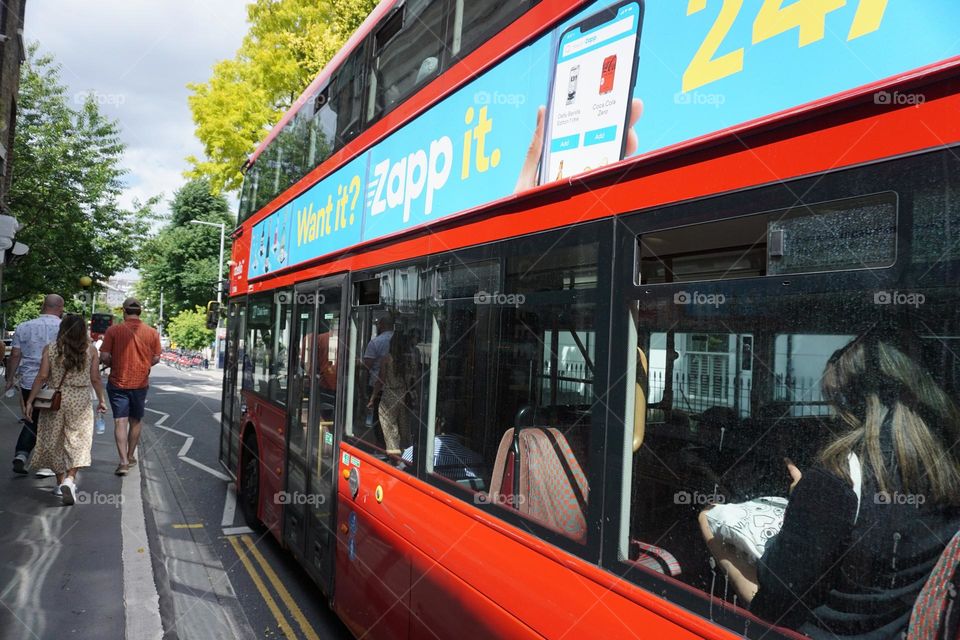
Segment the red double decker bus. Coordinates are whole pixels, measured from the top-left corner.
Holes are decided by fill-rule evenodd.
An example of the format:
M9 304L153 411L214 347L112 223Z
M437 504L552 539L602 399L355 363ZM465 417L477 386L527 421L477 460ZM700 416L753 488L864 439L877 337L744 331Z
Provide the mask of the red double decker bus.
M257 149L247 164L232 259L221 451L248 522L264 527L300 561L353 633L363 637L833 637L886 637L909 629L915 600L960 520L951 487L957 473L955 404L960 381L957 278L960 273L960 43L954 36L960 8L948 0L908 3L882 0L774 1L384 0Z

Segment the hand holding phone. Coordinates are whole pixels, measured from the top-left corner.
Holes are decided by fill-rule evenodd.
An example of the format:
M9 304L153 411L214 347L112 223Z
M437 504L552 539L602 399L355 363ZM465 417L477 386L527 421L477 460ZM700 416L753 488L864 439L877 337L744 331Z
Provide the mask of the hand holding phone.
M567 28L560 37L548 103L539 183L543 184L619 161L626 156L634 108L633 90L636 80L639 41L643 6L640 0L621 0Z

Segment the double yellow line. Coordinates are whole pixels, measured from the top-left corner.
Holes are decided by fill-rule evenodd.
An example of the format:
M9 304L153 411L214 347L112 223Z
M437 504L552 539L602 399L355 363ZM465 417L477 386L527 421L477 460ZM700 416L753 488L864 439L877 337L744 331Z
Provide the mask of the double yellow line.
M246 551L241 545L237 535L228 538L236 553L277 622L284 636L291 639L297 637L283 612L251 561L251 556L275 590L281 601L299 627L304 637L308 640L319 640L319 637L303 613L282 583L273 569L262 555L249 535L244 535L238 537L245 545Z

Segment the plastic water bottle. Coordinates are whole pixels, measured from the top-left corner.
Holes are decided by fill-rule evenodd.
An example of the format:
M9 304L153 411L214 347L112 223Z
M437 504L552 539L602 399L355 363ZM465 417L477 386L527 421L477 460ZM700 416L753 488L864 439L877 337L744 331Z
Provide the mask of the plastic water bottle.
M4 395L7 398L13 398L16 393L16 387L12 387L6 391Z
M97 434L103 434L105 431L105 424L103 416L101 413L97 412L96 415L95 426Z

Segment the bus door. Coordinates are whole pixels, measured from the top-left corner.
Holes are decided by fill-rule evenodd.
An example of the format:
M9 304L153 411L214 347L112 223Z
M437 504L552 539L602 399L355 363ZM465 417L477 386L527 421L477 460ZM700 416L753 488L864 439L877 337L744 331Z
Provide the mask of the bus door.
M339 403L337 377L340 352L340 327L343 277L298 286L294 293L294 333L291 345L290 400L287 465L287 487L284 497L284 541L329 595L333 565L333 548L336 538L332 531L335 500L335 453L338 437L334 429L336 414Z
M241 367L244 360L244 342L246 300L230 302L228 313L226 353L224 363L224 377L222 401L220 459L221 463L233 474L238 466L240 421L242 415L241 378Z

